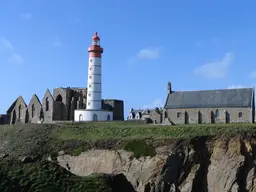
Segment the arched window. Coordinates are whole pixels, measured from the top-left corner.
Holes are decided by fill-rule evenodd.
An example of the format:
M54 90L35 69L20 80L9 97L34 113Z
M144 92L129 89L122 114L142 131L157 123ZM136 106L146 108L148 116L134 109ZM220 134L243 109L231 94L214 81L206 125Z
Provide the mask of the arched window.
M110 115L108 113L107 118L107 120L110 121Z
M97 121L97 114L94 114L93 117L93 121Z
M32 108L31 113L32 119L34 117L35 113L35 108L34 104L32 104Z
M48 111L49 109L49 101L47 96L45 106L45 110Z
M18 112L18 118L21 118L21 105L19 105Z
M215 118L219 118L220 117L220 113L218 109L215 111Z
M81 113L79 116L79 121L83 121L83 115Z
M56 101L58 101L62 102L62 96L60 94L56 97Z

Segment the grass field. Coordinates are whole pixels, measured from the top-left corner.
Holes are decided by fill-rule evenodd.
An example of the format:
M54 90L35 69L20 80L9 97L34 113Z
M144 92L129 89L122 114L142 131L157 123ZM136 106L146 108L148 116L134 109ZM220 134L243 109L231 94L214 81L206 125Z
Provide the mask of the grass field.
M1 142L0 149L0 153L5 153L17 155L40 155L52 153L56 153L60 150L65 150L72 154L79 154L89 148L102 148L106 149L115 148L124 148L128 149L143 148L147 148L145 144L142 143L142 140L151 139L160 141L166 139L187 139L203 136L232 136L244 134L251 134L256 133L256 124L210 124L169 126L155 125L141 124L134 122L91 122L89 123L70 123L48 124L41 124L9 125L0 126L0 138ZM138 143L145 146L141 148ZM152 151L150 148L146 151Z

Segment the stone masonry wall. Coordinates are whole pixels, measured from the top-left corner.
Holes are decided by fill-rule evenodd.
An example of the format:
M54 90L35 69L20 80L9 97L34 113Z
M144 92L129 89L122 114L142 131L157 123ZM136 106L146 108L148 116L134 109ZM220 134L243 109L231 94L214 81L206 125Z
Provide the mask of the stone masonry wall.
M249 122L253 122L253 110L255 109L246 108L199 108L201 109L195 108L189 108L185 109L165 109L164 116L163 114L163 119L169 118L168 119L171 121L175 124L188 124L207 123L222 123ZM215 118L215 113L217 109L219 110L219 118ZM239 117L239 112L241 112L243 117ZM180 117L178 117L178 113L180 113ZM167 113L167 117L166 116L166 111Z

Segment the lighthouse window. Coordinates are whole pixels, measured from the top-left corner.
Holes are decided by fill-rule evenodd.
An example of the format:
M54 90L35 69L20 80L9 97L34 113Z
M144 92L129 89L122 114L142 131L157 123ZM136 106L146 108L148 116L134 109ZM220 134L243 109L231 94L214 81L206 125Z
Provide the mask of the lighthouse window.
M89 93L88 95L90 98L91 94L91 93Z
M90 67L90 70L92 70L92 67Z
M92 63L92 59L90 59L90 63Z
M89 80L90 79L93 77L89 76Z
M91 87L91 84L89 84L89 87Z
M88 107L90 104L90 102L88 102Z

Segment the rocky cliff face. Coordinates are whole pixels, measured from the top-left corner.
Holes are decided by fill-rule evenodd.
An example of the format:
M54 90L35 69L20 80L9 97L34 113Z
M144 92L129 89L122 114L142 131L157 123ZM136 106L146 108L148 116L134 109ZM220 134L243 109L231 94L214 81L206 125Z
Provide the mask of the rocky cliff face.
M59 164L64 167L69 169L73 173L80 176L86 176L95 173L109 173L114 174L123 173L134 188L135 191L142 192L231 192L256 192L256 169L255 165L256 145L256 139L251 137L247 138L238 137L234 138L212 139L202 137L200 138L187 141L178 141L156 148L156 155L153 157L146 157L134 158L132 152L121 150L88 150L77 156L71 156L66 154L62 154L57 157Z

